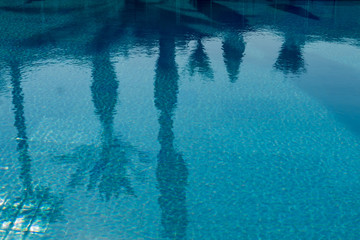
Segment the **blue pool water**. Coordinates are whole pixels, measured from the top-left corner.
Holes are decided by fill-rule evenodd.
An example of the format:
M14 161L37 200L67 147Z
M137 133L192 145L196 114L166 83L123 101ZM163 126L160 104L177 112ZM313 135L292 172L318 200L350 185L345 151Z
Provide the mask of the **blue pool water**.
M337 239L360 240L360 63L360 3L355 1L235 1L79 0L45 0L39 1L1 0L0 8L0 239L201 239L233 240L238 239Z

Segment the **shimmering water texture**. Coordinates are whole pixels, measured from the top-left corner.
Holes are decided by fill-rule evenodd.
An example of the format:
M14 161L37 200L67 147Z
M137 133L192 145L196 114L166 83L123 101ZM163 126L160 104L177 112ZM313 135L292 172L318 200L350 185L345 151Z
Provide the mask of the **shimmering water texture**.
M220 240L252 239L289 240L303 239L360 240L360 1L294 1L116 0L1 0L0 8L0 239L111 240L169 239Z

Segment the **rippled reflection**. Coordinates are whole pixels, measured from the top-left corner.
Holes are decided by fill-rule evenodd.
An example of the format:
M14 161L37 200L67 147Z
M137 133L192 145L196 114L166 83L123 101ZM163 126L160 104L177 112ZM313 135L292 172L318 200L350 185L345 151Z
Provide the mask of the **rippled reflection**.
M360 127L359 68L356 64L360 44L359 21L360 5L350 1L219 1L203 0L169 1L147 0L26 0L0 1L0 118L4 139L0 139L0 180L4 182L0 192L0 239L13 239L14 234L24 239L31 236L60 239L234 239L241 236L253 239L292 239L304 237L310 239L359 239L356 215L359 180L356 176ZM64 133L52 139L45 137L59 131ZM14 124L6 117L13 114L15 118ZM57 75L64 76L59 83Z
M127 176L125 167L129 160L127 158L125 144L113 136L113 122L117 97L118 82L117 82L114 70L110 61L110 56L106 53L94 57L93 64L93 82L91 88L92 95L96 113L99 117L103 131L102 134L102 146L100 156L93 167L90 171L90 178L88 188L91 189L100 181L99 186L99 191L108 199L113 195L118 196L121 191L125 191L128 194L134 195L134 191Z
M50 189L38 185L34 188L31 172L31 160L29 152L29 148L28 139L26 131L26 122L24 112L24 96L21 84L21 79L20 64L19 60L11 59L9 64L11 75L12 97L13 109L15 117L15 121L14 125L17 131L16 139L17 143L18 160L20 164L19 178L21 179L22 187L21 192L11 191L1 193L0 218L0 231L2 239L13 239L16 235L24 239L29 235L41 234L45 233L50 223L52 223L62 219L62 201L61 197L49 191Z
M214 76L213 75L213 71L211 67L211 63L209 58L206 52L205 51L203 43L201 38L198 38L196 47L190 56L189 61L189 71L191 76L193 76L195 72L199 72L204 78L205 79L209 80L213 80Z
M305 40L303 35L299 35L285 34L285 40L282 45L280 50L279 55L274 65L275 68L281 71L285 74L291 73L296 75L301 73L305 71L305 63L303 55L303 48L305 44Z
M188 172L182 155L177 152L174 146L173 117L177 102L178 86L179 77L177 67L175 60L175 40L172 35L161 32L159 43L159 57L157 61L155 81L154 87L155 87L154 99L156 108L160 111L158 120L160 127L158 138L161 148L159 153L156 174L160 196L158 201L161 209L161 221L163 228L163 235L170 239L185 239L186 235L186 228L188 224L186 204L186 189Z
M83 180L89 174L89 182L86 187L90 191L98 187L99 192L104 199L108 201L113 197L118 197L122 193L135 196L135 193L129 178L127 168L130 162L132 155L141 155L143 154L130 144L121 140L122 136L114 133L114 117L116 113L115 108L118 101L118 90L119 84L113 64L110 59L109 47L111 46L111 42L104 42L99 39L95 39L92 45L91 51L93 55L92 60L92 78L91 91L92 99L95 109L95 113L98 117L101 124L102 131L101 136L101 145L100 149L91 145L85 145L78 147L71 154L58 157L63 161L68 162L74 159L77 163L77 169L72 175L68 186L72 188L85 184ZM113 30L106 27L100 31L107 35L112 34ZM113 35L110 39L115 40Z
M244 56L245 48L245 44L244 40L242 36L238 36L238 34L227 34L227 35L224 40L222 46L224 61L228 74L229 78L232 83L235 83L238 77L240 69L240 65Z

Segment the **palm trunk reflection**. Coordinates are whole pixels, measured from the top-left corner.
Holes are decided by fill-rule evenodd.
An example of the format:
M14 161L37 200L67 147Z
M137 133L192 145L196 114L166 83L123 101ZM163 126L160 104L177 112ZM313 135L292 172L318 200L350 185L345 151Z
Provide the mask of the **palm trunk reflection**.
M186 190L188 171L183 158L176 150L174 146L173 117L177 102L178 86L178 81L179 77L175 60L175 41L173 36L161 33L159 48L160 52L156 68L155 85L155 106L161 112L158 120L160 127L158 138L161 148L158 157L158 162L156 174L160 196L158 200L161 210L161 221L163 228L163 236L170 239L186 239L186 229L188 224L186 204Z
M126 144L122 142L114 136L113 126L114 122L115 107L117 102L117 95L118 83L113 65L110 61L109 53L99 53L93 57L93 82L91 88L93 102L96 110L95 112L99 117L103 131L102 134L102 146L100 156L98 160L90 172L90 182L87 188L92 189L100 180L99 187L98 185L100 193L105 196L108 201L112 195L118 196L121 191L124 191L128 194L133 195L134 192L129 179L125 168L129 161L126 151Z
M28 137L26 131L26 124L24 112L24 97L21 85L21 80L20 65L18 61L14 60L9 63L11 71L12 99L15 121L14 125L17 131L17 142L18 160L20 164L20 178L22 182L22 189L19 196L10 196L6 199L1 207L1 215L0 220L2 224L0 232L4 232L3 240L14 234L21 236L22 239L26 239L29 234L41 234L45 233L50 223L60 219L60 212L62 201L57 197L52 195L48 188L44 188L40 187L34 188L31 172L31 159L29 153Z

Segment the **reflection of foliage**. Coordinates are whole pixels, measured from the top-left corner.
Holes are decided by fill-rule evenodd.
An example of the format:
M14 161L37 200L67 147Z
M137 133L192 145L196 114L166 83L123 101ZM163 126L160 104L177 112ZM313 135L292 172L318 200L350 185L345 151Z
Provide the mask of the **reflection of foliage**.
M222 46L224 62L229 76L230 82L235 83L238 77L240 65L241 65L244 55L245 47L245 43L242 37L240 37L236 34L228 34L230 35L226 36Z
M125 147L127 145L115 139L111 143L111 145L105 145L103 144L101 152L95 164L89 172L90 176L88 188L89 190L94 188L100 180L100 182L98 185L99 191L108 201L111 196L118 197L120 192L124 192L130 195L134 195L134 191L132 187L128 176L127 175L126 167L130 162L129 155L129 146Z
M203 75L206 79L213 80L214 74L213 76L213 71L210 64L210 60L206 52L205 51L204 45L202 43L201 39L198 39L196 48L195 48L190 56L189 61L189 71L191 76L193 76L196 71Z
M108 201L113 194L117 198L121 192L123 192L129 195L134 195L134 191L128 178L125 166L129 163L129 159L124 149L118 147L120 147L122 143L116 143L116 139L114 142L115 146L113 147L113 151L110 151L111 156L109 156L109 162L103 172L102 178L99 184L99 190L102 195L104 195Z
M286 36L286 38L280 50L279 55L275 64L274 65L275 68L281 71L285 74L287 74L291 73L296 75L305 72L305 66L304 59L302 53L302 49L304 44L304 40L302 39L296 39L292 36Z
M89 191L98 187L101 196L108 200L112 197L117 197L122 193L131 195L135 195L134 191L131 185L128 174L127 167L129 167L133 160L138 159L141 161L146 161L146 155L127 143L119 140L115 138L110 145L106 145L102 144L101 148L93 145L89 145L81 146L73 150L71 154L60 156L56 158L64 164L76 164L77 166L75 171L71 176L68 186L72 188L86 184Z
M92 99L95 109L95 114L98 115L102 128L102 132L101 147L91 146L82 146L74 150L71 154L58 157L63 161L70 161L74 160L78 166L75 172L71 176L69 187L75 187L79 185L85 184L84 180L89 174L89 182L87 185L88 190L98 188L101 196L108 200L113 196L117 197L122 193L130 195L135 195L134 191L128 176L127 167L135 157L142 158L146 156L129 144L114 136L113 124L118 95L117 90L119 85L108 51L108 46L103 42L100 48L95 48L96 52L93 58L93 74L92 72L93 81L91 87Z
M21 44L25 46L42 47L49 44L57 45L62 42L66 43L69 39L80 38L87 34L94 36L90 42L83 43L84 49L76 49L76 54L82 53L94 55L96 59L105 52L110 50L112 45L118 45L117 51L127 55L131 48L142 46L152 49L157 38L157 34L149 34L149 29L155 33L163 30L181 33L198 38L197 46L192 52L188 64L188 69L191 75L198 71L205 79L212 80L214 76L209 59L201 39L205 35L217 35L217 30L228 29L230 33L242 31L249 28L248 18L236 11L219 3L203 0L194 0L184 5L188 8L189 12L177 11L173 4L166 1L148 5L142 1L124 0L122 4L112 4L106 1L79 3L74 4L74 8L62 7L58 9L49 4L48 8L42 9L38 6L10 9L6 11L18 10L24 14L29 13L33 10L42 11L48 14L58 13L62 17L63 11L78 15L61 22L22 40ZM243 41L225 39L223 44L224 58L229 77L232 82L236 81L244 50L244 45ZM210 27L212 31L205 33L201 29L189 27L189 23L203 23L205 28ZM97 29L92 28L93 19L96 19ZM166 17L166 22L160 19ZM180 16L181 21L177 21Z

